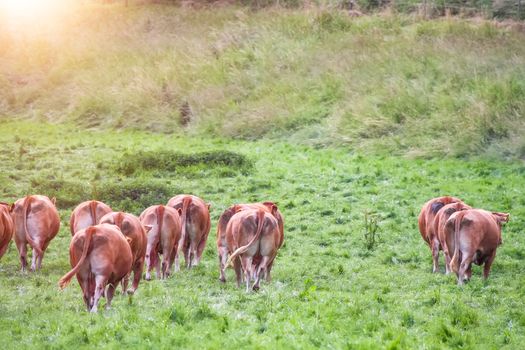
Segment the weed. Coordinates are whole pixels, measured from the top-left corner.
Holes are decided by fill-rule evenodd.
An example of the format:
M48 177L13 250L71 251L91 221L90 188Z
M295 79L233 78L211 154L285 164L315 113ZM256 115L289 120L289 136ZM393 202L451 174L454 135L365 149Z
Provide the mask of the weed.
M369 211L365 211L364 216L364 235L363 233L365 248L368 250L372 250L376 247L379 242L379 216L374 213Z

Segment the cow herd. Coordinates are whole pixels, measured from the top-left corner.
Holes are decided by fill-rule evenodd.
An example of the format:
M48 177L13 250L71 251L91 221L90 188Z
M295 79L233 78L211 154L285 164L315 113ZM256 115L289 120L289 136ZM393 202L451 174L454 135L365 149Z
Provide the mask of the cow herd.
M486 279L490 273L490 269L496 255L496 249L502 243L501 234L501 224L508 222L509 213L492 212L481 209L473 209L458 198L447 196L432 199L425 203L421 210L418 221L420 234L432 251L433 265L433 272L439 272L439 250L443 251L445 259L445 270L447 274L453 271L457 276L457 280L459 285L470 279L472 273L471 268L473 263L484 266L483 274Z
M145 268L145 280L151 280L151 271L155 268L157 278L164 279L180 269L179 255L182 251L187 269L199 265L211 226L209 205L198 197L191 195L178 195L169 200L168 205L154 205L144 210L139 217L123 212L115 212L108 205L96 200L83 202L74 209L70 218L71 243L69 247L71 270L60 279L59 287L64 289L75 275L83 292L83 299L89 311L96 312L101 297L107 298L106 307L110 307L115 290L121 284L123 291L131 295L137 290ZM439 250L444 252L446 273L456 272L459 285L470 279L472 262L484 266L484 278L488 277L498 247L501 243L501 225L509 220L509 214L472 208L458 198L446 196L429 200L422 208L418 220L420 233L432 252L434 273L439 271ZM271 270L278 251L284 240L284 227L283 216L274 202L232 205L221 214L217 226L217 246L219 262L219 281L226 282L225 268L233 264L238 287L245 280L247 290L259 290L261 279L271 280ZM0 259L4 254L13 237L19 253L22 271L27 270L27 244L32 250L31 271L40 270L46 248L59 231L60 219L53 199L40 195L31 195L18 200L14 204L0 203ZM128 290L128 284L132 274L133 280Z
M108 205L96 200L83 202L74 209L70 218L71 243L69 247L71 270L59 280L59 288L64 289L75 275L82 290L85 304L89 311L96 313L101 296L106 298L106 307L109 308L116 288L121 284L123 293L134 294L138 287L145 267L145 279L150 281L152 269L156 269L156 277L163 280L179 269L179 251L183 254L187 269L199 265L211 226L209 209L210 205L194 195L178 195L169 200L168 205L155 205L145 209L139 217L123 212L114 212ZM251 204L236 204L225 210L220 217L217 232L217 245L219 253L220 282L226 282L224 270L229 264L234 266L238 286L245 280L247 290L259 290L261 278L270 281L270 274L277 252L284 240L283 217L274 202L264 202ZM23 198L12 204L0 203L0 259L5 252L13 236L18 248L22 271L27 270L27 244L33 250L31 271L40 270L46 248L59 231L60 221L54 199L39 195L32 195ZM132 274L133 279L129 290L128 285Z

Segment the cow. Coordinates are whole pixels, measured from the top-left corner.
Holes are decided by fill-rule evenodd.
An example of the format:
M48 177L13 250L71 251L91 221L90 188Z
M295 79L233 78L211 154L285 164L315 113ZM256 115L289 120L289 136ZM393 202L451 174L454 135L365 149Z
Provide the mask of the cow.
M133 258L129 241L115 225L105 224L101 224L78 231L72 238L69 249L70 255L70 262L72 269L59 280L59 288L64 289L70 282L75 274L83 293L83 299L89 312L97 312L99 300L104 294L107 300L106 309L110 308L116 286L127 276L132 266Z
M51 240L55 237L59 230L60 226L60 219L55 204L55 200L42 195L31 195L20 199L15 202L11 213L15 228L14 236L16 245L18 249L23 272L26 270L27 262L27 244L29 244L33 250L31 269L33 271L41 268L42 260L45 252Z
M252 287L256 292L259 288L261 278L267 274L269 263L274 261L279 246L280 236L278 221L273 215L261 209L247 209L239 212L234 215L227 224L226 233L226 239L229 251L232 252L226 263L227 266L233 264L235 270L238 288L240 286L241 280L241 267L245 277L246 285L246 291L250 291L250 278L255 275L255 281ZM260 256L255 266L253 263L255 257Z
M170 269L175 261L175 270L179 271L179 262L178 253L179 243L181 239L181 219L178 211L170 207L162 205L156 205L148 208L140 215L140 220L144 227L149 231L147 235L147 244L145 260L146 262L146 280L151 280L151 271L155 266L157 273L157 278L167 278L170 274ZM159 253L163 255L162 267L159 258Z
M496 249L501 243L501 227L503 223L508 222L509 218L509 214L505 213L497 213L479 209L470 209L456 212L452 214L445 224L445 234L446 244L449 250L454 252L450 264L451 270L456 273L458 285L462 285L466 281L470 279L472 274L471 267L473 262L478 265L484 264L483 277L487 279L496 254Z
M231 206L221 214L217 227L217 244L219 263L220 276L219 279L222 282L226 282L225 270L226 268L226 263L229 253L226 238L226 228L229 221L233 215L240 211L250 209L261 209L273 215L277 219L279 228L279 249L282 245L284 240L284 226L283 217L277 206L272 202L261 202L263 203L237 204ZM268 272L266 276L268 283L271 279L271 269L273 261L268 264Z
M439 243L439 249L443 250L445 262L445 269L447 275L451 272L450 267L450 253L446 244L445 233L445 225L450 216L455 212L463 210L473 209L462 202L457 202L455 203L451 203L444 206L438 212L434 219L434 223L433 232L437 235Z
M109 206L102 202L93 200L80 203L73 211L70 218L70 230L72 236L78 231L87 227L91 226L96 225L100 223L100 219L105 215L112 212L112 210Z
M198 265L203 253L211 226L209 209L210 205L205 203L203 200L196 196L183 194L175 196L168 201L167 206L180 210L182 229L182 234L181 241L178 248L183 251L185 259L185 263L188 268Z
M439 272L438 260L439 258L439 242L436 231L434 233L434 218L441 209L444 206L451 203L462 202L459 198L447 196L435 198L425 203L422 208L418 220L419 230L423 239L429 246L431 250L433 259L433 272L435 273Z
M2 202L0 202L0 259L4 255L8 248L10 242L12 238L14 231L14 225L11 216L10 212L12 208L12 205Z
M122 212L113 212L105 215L100 219L100 224L111 224L117 226L124 235L129 239L133 257L132 270L134 275L132 285L130 289L127 289L128 278L124 278L122 286L123 292L126 292L126 288L128 294L134 294L139 285L143 270L147 245L147 241L146 230L137 217L131 214Z

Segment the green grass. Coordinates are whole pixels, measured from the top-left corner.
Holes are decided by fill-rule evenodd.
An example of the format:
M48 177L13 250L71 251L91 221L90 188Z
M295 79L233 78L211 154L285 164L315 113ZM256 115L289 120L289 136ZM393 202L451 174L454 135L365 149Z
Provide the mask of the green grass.
M525 94L525 33L498 28L491 22L450 19L426 21L413 16L378 15L352 18L338 11L269 9L255 12L241 7L206 8L197 10L160 5L123 7L119 4L111 6L86 5L73 8L67 16L54 21L29 25L14 32L0 31L0 115L40 121L67 122L89 129L127 129L251 140L266 138L286 138L298 143L317 146L344 145L370 153L407 155L415 157L488 155L496 157L517 158L525 156L524 130ZM179 110L186 102L191 107L193 117L188 127L179 126Z
M6 349L35 348L151 347L218 348L449 348L519 348L525 340L525 314L522 307L525 291L523 259L525 203L523 196L525 166L521 163L483 160L416 160L395 156L383 156L337 148L322 149L275 140L244 141L207 137L172 136L134 131L79 131L73 126L8 122L0 125L0 141L4 146L0 156L0 200L11 201L28 193L57 194L63 226L46 253L42 272L21 274L16 249L13 244L0 262L0 336ZM165 202L177 193L194 193L212 204L212 229L201 265L192 271L184 270L165 281L142 282L131 303L125 296L117 295L112 309L93 316L85 311L78 285L75 281L63 292L58 291L57 280L69 269L67 220L75 203L98 195L116 209L125 209L137 214L149 204ZM484 284L479 267L475 267L472 281L462 288L456 286L454 277L431 273L431 256L417 230L417 217L420 207L428 198L446 193L457 195L473 206L511 213L511 220L503 229L504 244L500 247L489 280ZM285 244L277 256L272 283L263 285L260 293L248 293L235 287L230 269L226 286L219 283L215 241L215 224L221 212L232 203L275 200L285 216ZM129 177L120 173L117 166L125 154L161 154L171 150L184 155L223 154L250 161L252 169L243 173L236 162L225 165L230 171L175 172L141 169ZM380 242L374 250L366 249L364 212L374 212L378 221Z

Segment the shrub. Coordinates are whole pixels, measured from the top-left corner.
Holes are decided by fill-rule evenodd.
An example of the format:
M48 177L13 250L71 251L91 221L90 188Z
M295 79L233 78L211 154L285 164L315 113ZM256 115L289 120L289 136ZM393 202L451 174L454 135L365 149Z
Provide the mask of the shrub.
M191 177L207 176L211 170L219 177L226 177L236 175L237 173L248 174L253 167L253 162L244 155L228 151L215 151L186 154L170 151L161 150L159 151L150 151L146 152L130 153L123 155L116 165L116 171L122 175L129 176L141 171L155 171L177 173L175 174Z

